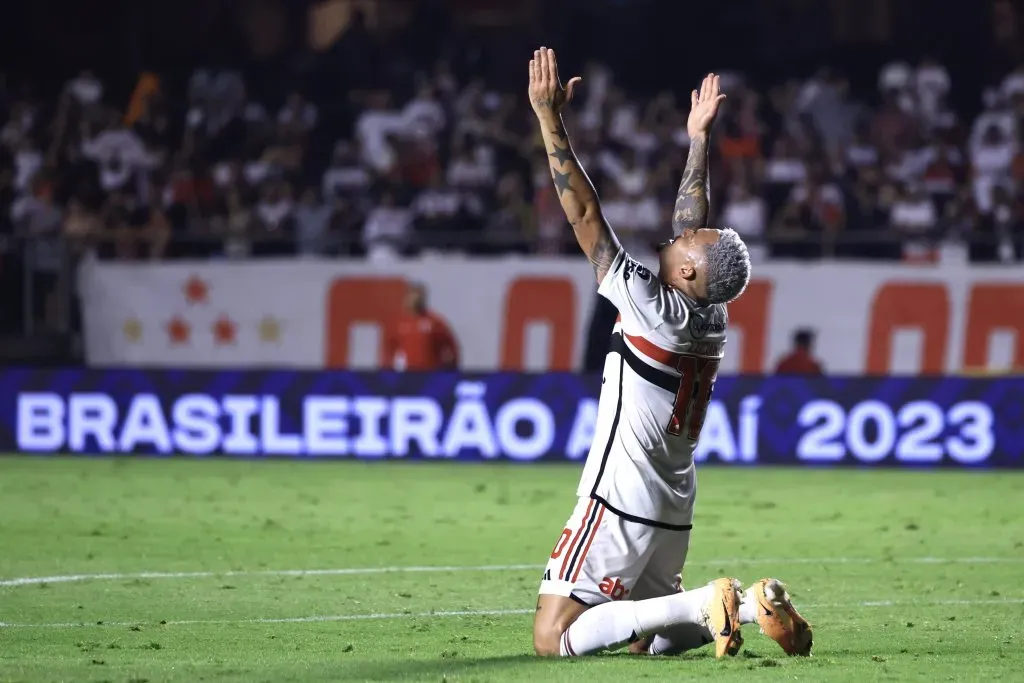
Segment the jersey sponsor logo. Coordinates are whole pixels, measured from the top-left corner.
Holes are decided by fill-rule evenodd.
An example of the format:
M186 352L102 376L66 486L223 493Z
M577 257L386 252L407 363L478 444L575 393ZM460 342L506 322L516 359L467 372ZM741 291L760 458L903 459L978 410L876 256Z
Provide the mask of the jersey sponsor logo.
M721 307L716 306L701 314L691 311L689 323L689 328L691 335L695 338L700 339L706 336L710 333L717 334L725 333L727 321L725 316L722 311Z
M651 272L643 265L628 257L626 257L626 261L623 268L623 278L626 282L631 278L633 274L645 281L649 281L651 277Z
M606 576L598 586L601 593L609 597L613 600L620 600L625 598L631 592L624 585L618 577L612 578Z

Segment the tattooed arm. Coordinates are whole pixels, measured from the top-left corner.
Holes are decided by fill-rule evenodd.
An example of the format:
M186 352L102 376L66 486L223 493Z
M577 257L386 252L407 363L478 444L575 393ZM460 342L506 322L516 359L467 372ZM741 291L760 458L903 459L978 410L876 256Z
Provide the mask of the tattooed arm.
M676 236L684 230L707 227L709 211L709 181L708 177L710 129L717 115L719 104L727 97L720 93L719 77L709 73L702 83L700 92L694 90L691 94L691 111L686 125L691 141L686 165L675 203L672 222L673 231Z
M560 202L580 246L593 265L598 283L603 280L620 248L618 241L602 213L595 189L579 163L568 139L560 113L562 106L571 99L574 86L580 80L574 77L563 90L558 77L554 51L542 48L534 53L530 66L530 100L538 119L553 180Z
M598 283L602 281L619 249L619 243L601 210L595 189L584 171L571 147L560 116L555 115L540 119L544 141L553 180L560 202L580 246L593 265Z
M672 225L674 235L678 235L685 230L707 227L709 211L708 148L708 134L703 134L691 138L690 148L687 161L674 206Z

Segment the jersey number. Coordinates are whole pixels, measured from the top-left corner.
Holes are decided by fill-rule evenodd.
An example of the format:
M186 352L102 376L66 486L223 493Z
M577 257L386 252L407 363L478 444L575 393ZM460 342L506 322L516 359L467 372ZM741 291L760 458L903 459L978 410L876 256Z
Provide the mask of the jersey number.
M697 440L703 425L720 363L719 359L711 359L684 355L679 358L676 368L681 374L679 388L676 395L673 412L666 430L669 435L676 436L681 435L688 416L688 430L687 435L690 440Z

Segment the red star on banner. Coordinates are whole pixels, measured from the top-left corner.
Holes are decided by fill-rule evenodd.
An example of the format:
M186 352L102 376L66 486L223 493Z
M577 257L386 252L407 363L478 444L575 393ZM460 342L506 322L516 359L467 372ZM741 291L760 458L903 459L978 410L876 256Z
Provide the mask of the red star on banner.
M174 316L166 325L166 330L169 338L172 345L180 345L189 343L191 328L187 321L178 316Z
M236 340L237 327L235 323L223 313L212 326L212 330L215 341L218 345L223 345L234 344Z
M205 281L195 275L191 275L185 282L182 289L187 303L193 304L208 303L208 298L209 288Z

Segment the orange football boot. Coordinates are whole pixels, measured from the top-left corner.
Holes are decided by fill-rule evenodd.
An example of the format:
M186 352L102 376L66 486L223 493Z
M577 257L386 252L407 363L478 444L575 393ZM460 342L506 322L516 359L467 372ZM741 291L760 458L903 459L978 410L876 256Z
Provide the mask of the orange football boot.
M776 641L789 656L810 656L813 642L811 625L799 613L793 605L785 585L776 579L765 578L755 583L748 592L753 593L757 603L757 621L762 633Z
M740 630L739 610L741 599L741 585L738 580L730 578L720 578L710 583L714 591L703 609L704 622L714 639L716 657L733 656L738 652L743 642Z

